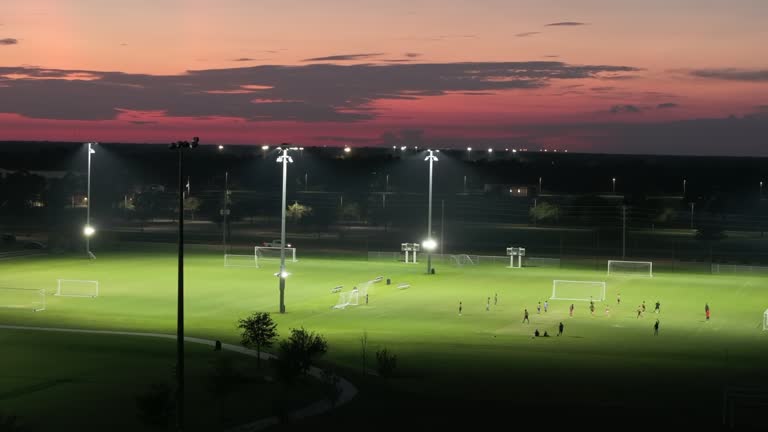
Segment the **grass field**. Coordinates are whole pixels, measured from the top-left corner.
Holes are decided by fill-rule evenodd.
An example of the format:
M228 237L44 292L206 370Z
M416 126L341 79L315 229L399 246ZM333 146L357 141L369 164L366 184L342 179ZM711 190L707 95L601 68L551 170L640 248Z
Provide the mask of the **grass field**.
M762 316L768 305L766 279L750 275L654 274L653 278L606 276L604 272L543 268L508 269L501 265L453 267L437 263L437 275L426 276L424 265L301 257L297 263L289 263L285 315L273 314L284 337L290 328L302 326L327 336L330 348L326 360L361 385L359 401L326 416L329 424L354 426L356 417L392 422L391 409L381 410L381 402L434 420L456 408L468 414L489 409L526 413L556 410L576 415L589 411L604 419L653 411L683 424L718 422L724 385L768 386L768 332L762 332ZM99 254L95 261L64 257L32 258L0 263L0 287L55 290L57 278L99 280L99 298L47 297L46 310L0 309L0 324L126 330L171 333L175 332L176 262L172 247ZM220 253L189 252L186 262L186 334L238 343L236 320L253 311L275 312L278 308L277 261L258 269L225 267ZM536 314L536 304L550 297L553 279L606 280L610 314L600 302L593 317L588 310L588 302L551 301L548 313ZM398 355L398 376L388 381L360 376L360 338L365 330L369 340L369 365L375 362L373 351L384 346ZM340 310L332 308L339 296L329 291L339 284L347 289L378 276L391 279L393 284L377 283L369 290L369 304ZM51 334L43 345L14 331L12 356L58 355L61 346L55 342L73 337ZM54 389L41 388L33 399L36 406L54 406L62 396ZM120 371L120 355L107 346L99 361ZM36 376L32 363L10 362L17 376ZM98 342L81 345L84 359L103 348ZM649 308L641 319L634 312L643 300ZM548 331L552 338L532 338L535 329ZM704 303L711 306L712 320L704 321ZM653 336L653 322L660 319L660 336ZM564 336L555 337L558 322L564 322ZM10 405L24 412L21 402L9 398ZM530 312L530 324L522 322L524 307ZM652 313L655 301L661 301L661 314ZM395 285L406 281L411 287L400 291ZM125 349L132 352L139 347L128 342ZM568 315L570 303L575 303L574 317ZM55 370L46 372L47 379L56 379ZM485 311L487 297L491 297L491 311ZM463 315L458 315L459 300L463 303ZM615 302L620 291L621 305Z

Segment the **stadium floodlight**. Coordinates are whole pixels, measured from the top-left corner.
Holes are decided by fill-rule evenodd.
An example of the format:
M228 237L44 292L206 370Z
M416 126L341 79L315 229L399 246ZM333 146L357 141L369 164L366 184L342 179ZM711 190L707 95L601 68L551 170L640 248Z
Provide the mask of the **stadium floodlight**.
M177 301L177 363L175 372L177 377L176 412L177 429L183 430L184 408L184 265L184 215L183 211L184 205L184 175L183 154L188 149L196 148L199 144L199 137L194 137L191 142L187 141L180 141L173 143L169 146L170 149L178 152L178 207L179 211L178 224L178 278Z
M401 149L401 151L405 151L407 148L407 146L402 146Z
M284 293L285 291L285 281L288 275L285 266L286 227L286 201L287 179L287 171L288 163L293 163L292 157L288 155L291 146L287 143L283 143L280 150L281 154L276 161L282 164L282 184L281 219L281 234L280 257L280 269L276 276L279 276L279 282L280 300L279 309L280 313L285 313Z
M437 242L433 239L430 238L425 240L422 243L422 245L426 251L431 252L435 250L437 246Z
M86 244L86 254L89 259L95 259L95 255L90 251L90 238L95 232L90 224L90 213L91 201L90 197L91 185L91 156L96 153L92 146L98 143L93 142L87 142L88 149L87 156L88 163L87 184L86 207L86 223L84 229Z
M344 151L345 153L349 153L351 152L351 148L347 146L345 146Z
M488 154L493 153L493 149L492 148L488 148L488 153L490 153Z
M616 179L614 176L612 179L612 191L615 195L616 191Z
M268 145L264 145L260 148L264 151L265 151L269 150L269 146Z
M225 148L224 147L223 145L218 145L218 150L221 151Z
M435 242L432 240L432 199L433 177L433 168L434 162L439 161L432 150L428 150L428 155L424 160L429 162L429 182L428 205L428 218L427 237L428 241ZM432 274L431 255L431 251L427 249L427 274ZM425 248L426 250L426 243Z

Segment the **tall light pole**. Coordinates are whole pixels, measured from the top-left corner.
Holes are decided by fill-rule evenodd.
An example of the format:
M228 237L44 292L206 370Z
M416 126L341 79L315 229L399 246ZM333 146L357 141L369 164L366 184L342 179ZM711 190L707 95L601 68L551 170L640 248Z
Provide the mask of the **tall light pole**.
M690 204L691 211L690 212L690 229L693 229L694 227L694 210L695 204L696 203L692 202Z
M436 247L436 243L432 236L432 200L433 178L433 164L439 159L434 155L434 151L428 149L428 155L424 160L429 162L429 180L428 203L428 223L427 236L423 244L424 249L427 251L427 274L431 274L432 272L431 254Z
M90 251L90 238L95 233L95 229L91 226L90 221L91 193L91 155L95 153L95 151L92 146L97 143L88 142L88 168L87 176L86 217L86 223L84 228L84 232L86 243L86 254L89 259L95 259L95 255Z
M542 177L539 177L539 188L538 193L541 194L542 192Z
M626 259L626 205L623 205L622 208L622 259Z
M616 192L616 179L614 176L612 179L612 189L614 195Z
M279 290L280 294L279 313L285 313L284 293L285 291L286 279L288 275L285 265L286 226L286 204L287 174L288 163L294 163L291 157L288 153L289 149L289 144L283 142L280 149L280 155L277 159L277 163L282 163L282 191L281 224L281 238L280 261L280 270L276 275L279 279Z
M762 196L763 182L764 181L760 181L759 184L759 197L761 200Z
M685 179L683 179L683 196L687 195L686 194L687 188L687 180Z
M229 198L228 183L228 170L225 173L224 198L223 207L222 211L223 221L223 246L225 255L228 251L227 246L227 228L228 216L230 212L228 205Z
M183 215L184 193L184 181L183 156L185 149L196 148L199 143L199 137L194 137L192 142L184 141L180 141L170 145L170 149L174 150L178 152L178 201L179 210L178 231L178 277L177 300L177 359L176 372L177 384L176 405L177 427L180 431L184 429L184 265L184 219Z

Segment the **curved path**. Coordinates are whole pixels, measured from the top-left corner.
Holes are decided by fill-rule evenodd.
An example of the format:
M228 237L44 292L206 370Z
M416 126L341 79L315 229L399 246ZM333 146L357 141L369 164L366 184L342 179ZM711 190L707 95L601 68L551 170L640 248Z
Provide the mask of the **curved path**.
M357 394L357 388L346 379L339 377L338 385L341 391L335 406L326 400L318 401L307 406L289 413L289 419L296 420L324 413L337 406L342 405L352 400ZM79 329L7 325L0 325L0 329L79 333L149 337L176 340L176 335L156 333ZM230 429L230 432L245 432L261 430L270 426L278 424L279 420L275 415ZM247 356L258 357L257 352L237 345L222 343L222 349L239 353ZM215 340L191 337L185 337L184 341L215 347ZM322 370L313 366L308 373L317 379L321 379ZM274 358L274 355L267 353L261 353L261 359Z

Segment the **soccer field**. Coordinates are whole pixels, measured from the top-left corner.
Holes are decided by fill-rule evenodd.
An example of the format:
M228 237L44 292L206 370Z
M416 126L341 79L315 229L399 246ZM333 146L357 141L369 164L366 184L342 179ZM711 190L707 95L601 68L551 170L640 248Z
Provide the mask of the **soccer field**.
M360 368L360 337L367 331L369 343L369 365L376 363L373 352L383 346L398 354L398 376L390 382L391 389L415 399L448 398L516 402L532 404L543 401L585 409L617 406L662 409L666 402L675 401L674 412L703 413L718 419L723 385L768 385L768 333L762 330L763 313L768 306L765 278L752 275L720 275L655 272L653 277L611 276L592 270L545 268L507 269L503 264L455 267L439 262L436 275L425 275L425 265L303 257L288 266L285 315L278 314L277 261L260 261L261 268L226 267L219 252L189 251L186 262L186 335L239 342L236 320L254 311L272 311L282 338L291 328L302 326L327 336L330 348L326 360L350 371ZM18 308L0 309L0 324L174 333L176 304L176 257L171 247L98 254L97 261L63 257L33 258L0 263L0 288L43 289L53 295L58 279L99 280L98 298L46 296L45 311ZM552 296L552 279L606 281L606 302L597 302L594 316L589 312L589 302L549 300L549 311L537 313L537 305ZM369 304L334 310L339 294L330 291L341 284L345 291L380 276L393 283L378 282L369 287ZM648 310L638 319L636 310L644 300ZM711 306L712 320L704 320L704 304ZM553 337L532 338L535 328ZM653 335L653 323L660 320L660 336ZM564 336L556 336L558 323L564 323ZM530 312L530 323L522 323L525 308ZM653 312L655 301L662 303L659 315ZM574 303L574 315L569 317L569 306ZM411 285L406 289L397 289L402 282ZM662 386L662 395L653 393Z

